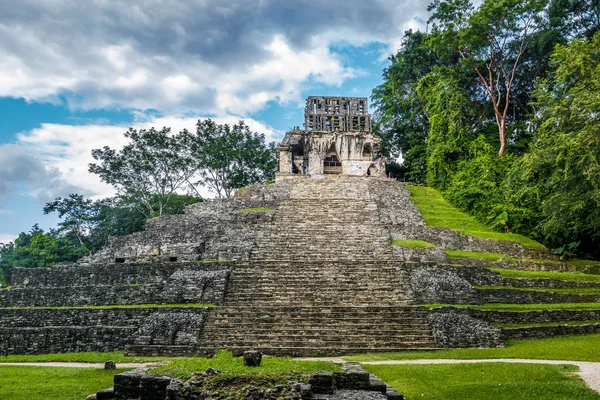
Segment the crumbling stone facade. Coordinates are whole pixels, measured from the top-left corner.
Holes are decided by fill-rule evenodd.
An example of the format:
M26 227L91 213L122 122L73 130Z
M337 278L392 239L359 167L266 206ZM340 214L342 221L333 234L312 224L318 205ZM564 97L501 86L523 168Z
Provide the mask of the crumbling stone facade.
M343 97L319 97L311 96L306 100L304 130L297 128L287 133L277 148L279 160L279 171L276 176L277 181L293 178L299 175L313 175L336 174L362 176L385 176L385 160L379 153L380 139L372 134L367 98Z

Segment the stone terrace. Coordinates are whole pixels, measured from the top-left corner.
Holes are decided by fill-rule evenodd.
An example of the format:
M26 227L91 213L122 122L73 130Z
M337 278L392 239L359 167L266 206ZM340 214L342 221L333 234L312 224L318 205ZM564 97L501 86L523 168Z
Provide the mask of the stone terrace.
M152 219L143 232L113 239L105 249L77 264L58 266L48 269L14 270L12 289L0 291L0 354L127 349L133 354L209 354L221 348L238 353L248 349L262 349L266 354L313 355L444 347L501 346L500 329L491 327L499 321L507 324L535 322L540 318L522 318L516 313L496 313L466 309L441 308L433 312L417 304L434 303L454 304L569 302L598 301L596 293L549 293L543 288L599 288L595 283L570 284L560 281L503 278L500 274L489 270L483 261L448 259L444 249L495 252L523 258L514 265L530 265L537 258L549 258L546 251L524 247L516 243L484 240L446 229L428 227L410 199L410 193L402 183L379 177L306 176L270 185L259 185L239 190L234 199L210 201L188 207L184 214ZM423 239L437 246L431 249L412 249L389 245L392 239ZM548 321L571 321L582 318L581 312L546 313ZM505 337L535 336L537 331L512 329ZM201 307L198 303L211 303L217 307Z
M223 307L211 311L203 338L207 347L226 348L239 352L248 348L258 348L270 354L303 355L345 353L355 351L390 350L434 347L425 308L415 306L408 273L403 264L395 261L390 244L390 234L380 219L378 207L371 197L369 178L336 177L324 179L299 179L291 191L289 198L281 200L271 225L252 250L250 260L237 266L233 271Z

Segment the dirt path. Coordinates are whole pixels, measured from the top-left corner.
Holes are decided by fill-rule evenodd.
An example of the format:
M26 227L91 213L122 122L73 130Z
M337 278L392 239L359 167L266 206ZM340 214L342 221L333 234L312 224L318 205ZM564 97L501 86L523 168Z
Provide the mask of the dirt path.
M588 386L596 392L600 393L600 362L587 362L581 361L559 360L520 359L472 359L468 360L456 359L419 359L415 360L395 360L373 361L360 362L360 364L367 365L397 365L412 364L416 365L439 364L453 364L476 363L497 363L501 362L506 363L545 364L560 365L566 364L578 366L580 370L576 374L581 377ZM338 357L331 357L329 358L302 358L305 360L312 360L329 361L337 363L343 363L348 361Z

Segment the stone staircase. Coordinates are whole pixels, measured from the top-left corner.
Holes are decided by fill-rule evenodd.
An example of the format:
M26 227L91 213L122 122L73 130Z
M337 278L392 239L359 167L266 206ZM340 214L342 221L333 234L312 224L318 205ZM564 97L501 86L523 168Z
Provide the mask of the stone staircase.
M415 305L407 271L402 263L394 261L390 241L390 234L381 222L377 205L371 198L368 181L375 178L328 177L324 179L299 179L292 188L289 198L281 200L271 225L254 247L249 261L238 265L232 273L223 306L210 311L203 333L202 341L207 348L223 348L238 352L251 348L261 350L268 354L305 355L339 354L357 352L434 348L433 338L427 322L427 310Z

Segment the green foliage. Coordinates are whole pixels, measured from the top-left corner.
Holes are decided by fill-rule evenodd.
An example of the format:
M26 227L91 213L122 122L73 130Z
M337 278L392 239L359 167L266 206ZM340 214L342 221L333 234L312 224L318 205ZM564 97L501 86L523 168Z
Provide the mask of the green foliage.
M558 46L552 58L552 63L555 69L552 79L539 81L535 93L538 100L534 103L536 110L534 122L537 126L530 152L524 156L511 172L507 185L513 202L529 204L536 214L530 223L530 228L551 245L556 246L581 240L581 247L584 251L598 255L600 246L600 143L598 128L600 124L600 60L600 34L596 34L592 40L577 39L567 46Z
M56 231L45 232L36 225L27 233L22 232L17 239L13 243L5 244L0 244L0 281L6 284L10 283L11 272L13 268L39 268L50 267L60 262L73 262L84 255L89 254L87 248L81 246L81 244L72 238L60 236Z
M424 183L426 171L426 140L429 130L429 120L417 94L415 88L421 77L432 71L434 65L438 64L439 60L435 53L426 44L427 34L408 30L405 34L402 43L402 47L396 54L390 57L391 65L383 71L383 83L374 89L371 97L375 111L374 131L382 138L382 154L395 159L401 152L403 157L403 165L407 169L406 178L412 182Z
M577 249L581 242L577 241L578 242L571 242L555 249L554 254L559 255L561 260L567 260L575 257Z
M206 186L220 198L230 198L236 189L273 179L277 166L274 143L265 144L265 136L251 131L243 121L231 126L227 124L221 125L209 119L202 121L198 121L195 134L185 132L183 144L188 149L201 176L200 184Z
M405 159L397 177L439 188L451 203L494 230L525 235L541 241L551 248L581 240L580 253L600 257L599 157L598 132L599 104L598 36L593 36L600 26L600 3L596 0L486 0L476 7L468 0L434 0L428 9L431 13L429 33L407 32L400 48L384 71L382 84L373 90L375 131L383 137L384 149L394 157L400 151ZM503 130L506 137L507 156L498 161L496 155Z
M391 245L401 246L401 247L417 249L418 248L433 248L437 247L433 244L420 240L405 240L395 239L391 241Z
M406 360L415 359L492 359L501 358L546 359L551 360L600 361L600 334L579 336L569 336L541 339L515 340L508 340L505 344L505 348L467 349L460 349L425 351L409 351L393 353L382 353L357 355L343 358L350 361Z
M93 149L92 154L93 158L101 163L89 163L89 171L99 176L102 181L114 186L121 198L127 199L132 203L141 203L144 207L143 211L146 218L155 214L159 216L163 215L165 207L176 192L190 186L190 178L199 171L189 148L185 145L187 134L186 130L177 135L171 135L169 127L158 131L154 128L137 130L130 128L124 135L130 142L120 150L111 149L107 146L101 149Z
M114 375L124 372L124 369L109 370L90 368L68 368L25 366L16 366L2 365L0 371L2 378L2 384L0 384L0 398L15 400L78 400L86 398L90 394L111 387Z
M458 399L469 400L492 399L529 400L564 399L595 400L600 399L600 395L585 385L574 373L578 368L571 365L561 365L493 363L479 363L481 364L433 365L368 365L364 367L410 399Z
M427 169L426 180L428 185L440 189L445 189L456 170L457 162L466 158L466 146L473 138L473 133L468 124L471 109L467 94L460 84L453 70L446 68L435 68L433 72L428 74L420 80L416 88L418 94L424 103L429 118L430 128L426 149L427 161Z
M500 233L476 221L475 218L453 207L449 202L445 200L440 192L432 188L420 186L406 185L411 192L411 199L417 207L422 215L425 221L429 226L447 228L474 236L486 239L501 240L518 242L525 246L543 249L543 245L531 239L521 235L509 233Z

